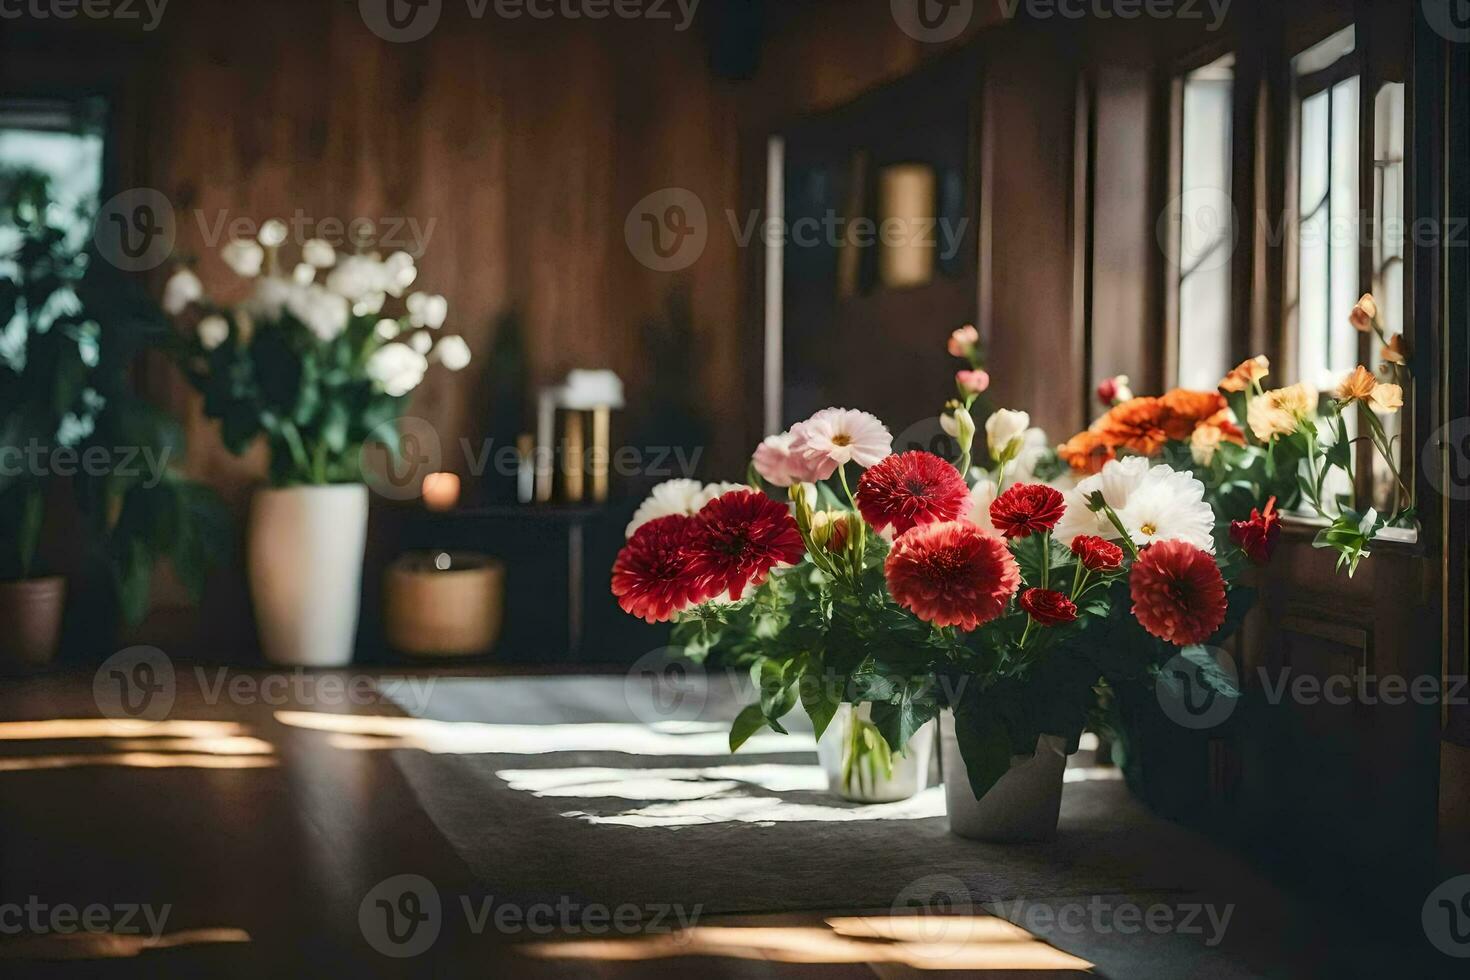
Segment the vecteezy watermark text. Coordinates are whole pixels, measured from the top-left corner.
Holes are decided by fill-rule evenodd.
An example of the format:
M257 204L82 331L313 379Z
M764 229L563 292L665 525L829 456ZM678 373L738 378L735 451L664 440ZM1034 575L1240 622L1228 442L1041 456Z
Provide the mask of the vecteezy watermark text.
M479 21L489 17L510 22L525 19L539 21L558 19L575 21L640 20L671 23L675 32L685 32L693 23L701 0L464 0L465 11L472 20ZM383 40L396 43L409 43L423 39L438 25L445 8L445 0L358 0L359 12L368 28Z
M157 448L150 446L110 447L94 445L81 449L70 446L48 446L33 438L24 446L0 446L0 477L12 479L24 476L37 477L52 476L63 477L84 476L98 478L112 476L124 479L141 478L141 486L152 489L165 477L171 449L167 446Z
M161 937L172 910L172 904L156 906L147 903L89 904L81 906L69 903L48 903L33 895L22 902L0 903L0 935L66 935L84 932Z
M24 18L39 20L71 20L79 17L96 20L142 21L141 30L151 32L159 26L169 0L0 0L0 20L14 20Z
M207 668L195 665L191 675L199 698L206 704L262 705L336 709L394 704L416 715L427 708L437 679L433 677L308 672L300 668L284 671L244 672L225 667ZM168 717L177 695L179 673L172 659L157 647L137 646L119 651L101 664L93 677L93 699L100 713L109 718L158 721Z
M676 932L696 925L704 906L661 903L611 905L579 902L564 894L553 901L519 902L496 897L460 895L456 904L466 930L477 937L491 931L502 935L571 936L646 935ZM416 874L400 874L381 881L366 893L359 906L359 927L364 938L377 952L396 959L422 955L437 941L449 914L444 900L431 880Z

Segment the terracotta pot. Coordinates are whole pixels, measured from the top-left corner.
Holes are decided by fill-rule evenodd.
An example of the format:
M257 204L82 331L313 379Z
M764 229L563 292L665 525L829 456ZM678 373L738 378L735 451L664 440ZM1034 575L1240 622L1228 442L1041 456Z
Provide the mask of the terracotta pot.
M1013 756L1009 771L998 780L981 799L975 798L957 740L953 713L945 710L940 717L941 759L944 773L947 809L952 833L968 839L1007 843L1046 841L1056 837L1066 761L1066 741L1059 736L1039 735L1035 752L1029 756Z
M66 581L61 575L0 583L0 643L0 672L10 673L27 671L49 664L55 656L59 641L66 590Z
M499 562L477 553L441 552L412 552L399 557L385 571L383 595L385 633L390 646L405 655L433 657L472 656L487 653L495 644L500 632L504 601L504 566Z
M253 497L248 544L248 573L263 655L271 663L293 666L338 667L351 663L357 630L369 500L367 486L358 484L261 489Z

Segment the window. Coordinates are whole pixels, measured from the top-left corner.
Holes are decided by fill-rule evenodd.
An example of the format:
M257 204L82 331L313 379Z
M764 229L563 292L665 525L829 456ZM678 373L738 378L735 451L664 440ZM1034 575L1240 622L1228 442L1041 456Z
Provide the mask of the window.
M104 142L102 105L94 100L80 102L16 99L0 101L0 175L22 172L38 172L48 178L52 196L60 214L70 217L79 244L90 233L92 213L97 206L102 185Z
M1232 97L1234 81L1234 56L1229 55L1183 75L1178 84L1178 225L1172 326L1175 380L1182 387L1211 391L1231 364L1231 256L1236 234L1231 196Z
M1297 214L1295 375L1322 390L1330 389L1359 362L1358 335L1348 317L1362 291L1359 270L1359 71L1354 29L1349 27L1295 57L1292 64L1297 93Z
M1374 101L1373 140L1373 258L1372 291L1378 303L1380 317L1387 335L1396 337L1404 332L1406 227L1405 164L1405 85L1401 82L1386 82L1378 88ZM1387 464L1375 454L1373 458L1372 492L1374 505L1382 509L1392 509L1399 491L1398 482ZM1398 466L1401 474L1412 470L1413 459L1402 439L1407 410L1378 415L1386 435L1400 450ZM1369 364L1383 359L1375 352ZM1412 391L1406 389L1406 400Z

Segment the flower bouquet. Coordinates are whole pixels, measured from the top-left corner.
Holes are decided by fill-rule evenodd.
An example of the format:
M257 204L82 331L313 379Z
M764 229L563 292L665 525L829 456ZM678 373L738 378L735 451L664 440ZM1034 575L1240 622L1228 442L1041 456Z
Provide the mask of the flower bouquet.
M750 672L760 696L731 725L732 750L764 727L784 732L783 719L800 704L820 740L841 711L849 726L834 789L865 799L917 736L944 711L959 757L946 760L953 828L968 835L1012 839L1048 836L1055 830L1061 766L1052 767L1042 793L999 789L1044 746L1057 758L1077 748L1102 672L1089 640L1129 598L1141 628L1172 645L1205 643L1226 628L1231 578L1240 561L1215 558L1214 515L1199 481L1162 463L1114 460L1073 491L1013 479L1028 446L1026 413L999 410L985 420L985 467L971 466L976 378L962 370L944 418L957 443L954 461L921 451L893 454L888 429L868 412L828 408L756 448L746 485L665 484L640 508L613 568L612 590L624 610L652 622L676 621L675 638L695 660L713 656ZM950 351L975 361L974 338L957 330ZM1012 813L985 814L986 799L1010 799ZM963 804L982 808L978 820L955 812Z
M448 309L442 296L407 291L418 275L413 259L405 253L339 255L327 241L304 242L299 261L285 273L281 251L288 232L283 222L263 223L258 241L233 240L222 251L227 265L252 284L248 299L234 307L209 302L195 274L184 267L165 287L165 306L190 328L180 357L186 374L202 394L205 414L220 421L221 438L231 451L240 454L262 437L269 448L270 487L254 495L249 546L250 577L265 656L273 662L325 666L349 663L356 629L368 499L363 470L364 446L380 443L393 458L400 450L399 420L408 394L420 384L432 362L452 371L466 367L471 355L462 337L440 334ZM400 312L385 316L385 306L402 298Z
M1207 498L1221 522L1246 521L1264 513L1274 540L1280 523L1269 518L1280 509L1301 511L1325 523L1313 544L1338 551L1340 567L1351 575L1383 529L1413 525L1412 497L1397 468L1395 443L1382 421L1402 408L1406 358L1402 337L1385 333L1371 295L1365 295L1351 314L1354 325L1383 339L1383 381L1360 364L1325 398L1306 382L1267 391L1261 383L1271 372L1267 357L1252 357L1225 375L1215 393L1176 389L1158 397L1131 397L1124 378L1105 381L1098 394L1111 407L1089 428L1058 448L1059 457L1079 476L1095 473L1114 458L1143 457L1192 472L1206 486ZM1352 480L1353 414L1360 407L1366 438L1393 478L1396 506L1390 513L1354 509L1349 502ZM1253 556L1262 561L1270 551L1262 544Z

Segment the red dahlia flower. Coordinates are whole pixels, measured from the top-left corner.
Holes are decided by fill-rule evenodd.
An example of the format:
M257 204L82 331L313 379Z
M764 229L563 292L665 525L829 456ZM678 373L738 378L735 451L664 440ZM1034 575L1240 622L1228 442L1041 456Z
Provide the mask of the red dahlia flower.
M1231 521L1229 537L1252 561L1263 564L1269 560L1276 546L1282 530L1280 515L1274 510L1276 499L1273 495L1268 501L1263 511L1253 509L1249 521Z
M1020 607L1042 626L1058 625L1072 622L1077 619L1078 614L1075 604L1063 593L1049 589L1029 588L1021 593L1018 600Z
M686 547L696 603L725 595L733 601L741 598L746 587L763 583L773 567L798 563L806 552L798 527L786 506L760 493L747 489L736 489L711 500L696 515L690 541Z
M990 508L991 519L997 530L1007 538L1023 538L1037 532L1050 531L1059 522L1065 511L1065 502L1062 494L1054 488L1040 484L1016 484L995 499Z
M912 451L887 457L865 471L859 482L855 497L858 508L866 521L879 531L891 526L897 535L914 527L955 520L969 510L968 488L954 465L933 454L921 451Z
M925 621L937 626L958 626L967 632L1000 616L1021 583L1020 569L1002 539L963 520L919 526L898 537L885 563L885 577L894 600Z
M1133 565L1130 580L1133 614L1150 634L1178 646L1203 643L1218 630L1225 620L1227 605L1224 581L1213 557L1195 546L1171 539L1153 544L1144 549Z
M695 520L685 515L668 515L650 521L639 527L620 552L613 566L611 591L624 611L652 623L667 621L677 613L702 600L695 596L695 582L689 571L688 545L692 538Z
M1098 536L1088 535L1080 535L1072 540L1071 549L1073 554L1088 572L1110 572L1118 570L1122 564L1124 553L1119 546Z

